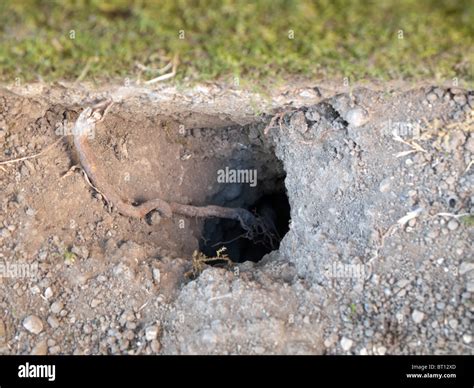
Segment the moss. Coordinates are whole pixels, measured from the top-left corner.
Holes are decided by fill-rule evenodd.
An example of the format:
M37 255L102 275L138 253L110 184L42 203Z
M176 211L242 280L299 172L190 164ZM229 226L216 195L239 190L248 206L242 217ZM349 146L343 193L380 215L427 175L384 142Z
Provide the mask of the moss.
M444 80L457 77L468 82L472 81L472 44L474 11L470 1L398 0L380 2L361 0L324 0L316 1L263 0L256 2L238 0L170 1L154 2L113 0L25 1L3 0L0 5L0 80L11 83L16 77L24 81L43 79L48 81L60 79L75 80L90 61L86 80L101 81L126 77L137 78L136 62L160 68L176 53L180 59L177 80L202 81L219 78L230 80L237 75L244 82L261 84L295 75L311 78L349 77L353 80L366 79L417 79L430 78ZM150 78L156 75L149 72L142 77ZM398 39L401 30L404 39Z

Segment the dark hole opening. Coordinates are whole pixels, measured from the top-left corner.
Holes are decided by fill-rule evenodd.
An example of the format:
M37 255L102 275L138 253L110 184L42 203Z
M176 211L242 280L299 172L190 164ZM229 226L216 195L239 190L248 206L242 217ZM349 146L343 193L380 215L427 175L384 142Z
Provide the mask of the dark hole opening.
M286 191L282 181L279 190L269 194L265 194L259 197L257 201L249 204L246 209L263 218L263 220L273 232L275 238L273 244L262 236L252 240L244 237L245 233L237 221L222 219L210 219L205 222L203 230L203 234L200 243L200 249L207 257L215 257L218 250L223 247L227 248L225 252L233 262L240 262L249 261L257 262L270 252L279 248L280 242L289 229L290 213L290 207Z

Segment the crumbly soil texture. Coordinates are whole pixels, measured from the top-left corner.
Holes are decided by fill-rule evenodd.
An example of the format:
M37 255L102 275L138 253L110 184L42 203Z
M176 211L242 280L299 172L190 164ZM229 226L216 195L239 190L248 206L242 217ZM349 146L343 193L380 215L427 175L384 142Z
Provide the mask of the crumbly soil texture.
M359 87L343 90L320 86L290 88L268 96L205 85L187 89L166 87L154 90L117 87L97 90L83 86L57 84L0 89L0 354L473 354L472 325L474 282L473 250L474 184L474 92L458 87L428 85L382 89ZM166 217L154 210L141 220L121 215L84 174L71 135L80 112L107 96L116 102L89 140L100 169L122 199L136 205L155 198L196 206L214 205L247 209L265 222L274 233L275 241L247 237L237 221L215 218Z

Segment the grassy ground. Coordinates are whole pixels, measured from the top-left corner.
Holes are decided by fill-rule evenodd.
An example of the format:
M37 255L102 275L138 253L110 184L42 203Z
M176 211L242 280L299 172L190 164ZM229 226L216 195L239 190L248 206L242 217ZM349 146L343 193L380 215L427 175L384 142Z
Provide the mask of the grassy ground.
M244 81L251 83L257 80L274 80L291 75L316 78L349 77L353 80L368 79L436 79L443 81L457 77L462 81L472 82L474 5L471 0L446 1L420 0L367 1L323 0L316 1L262 0L256 2L229 0L184 1L180 0L148 1L97 0L53 1L1 0L0 5L0 81L10 82L16 78L26 81L41 79L48 81L59 79L75 80L87 66L86 80L101 81L125 77L136 78L138 73L136 62L155 67L162 66L176 53L180 60L177 79L205 80L238 76ZM153 73L143 73L144 78L154 77Z

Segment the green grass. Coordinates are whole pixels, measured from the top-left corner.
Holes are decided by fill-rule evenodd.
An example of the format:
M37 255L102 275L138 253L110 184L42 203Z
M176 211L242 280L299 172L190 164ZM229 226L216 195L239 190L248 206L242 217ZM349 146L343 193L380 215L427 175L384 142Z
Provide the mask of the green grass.
M161 68L166 62L166 57L180 56L177 79L201 81L219 79L231 80L237 75L243 84L261 84L294 76L317 79L335 77L348 77L355 81L365 79L393 79L418 80L427 78L444 81L457 77L461 81L472 82L474 6L470 0L449 1L419 0L367 1L324 0L316 1L262 0L254 2L237 0L173 1L128 1L96 0L52 1L3 0L0 4L0 82L12 82L17 78L23 81L44 80L76 80L88 62L90 67L85 79L100 82L128 77L135 79L138 73L135 62ZM70 38L70 30L75 30L75 39ZM153 73L145 73L142 77L151 78ZM179 39L180 30L184 31L184 39ZM294 39L289 38L290 29L294 32ZM404 38L398 39L400 29Z

